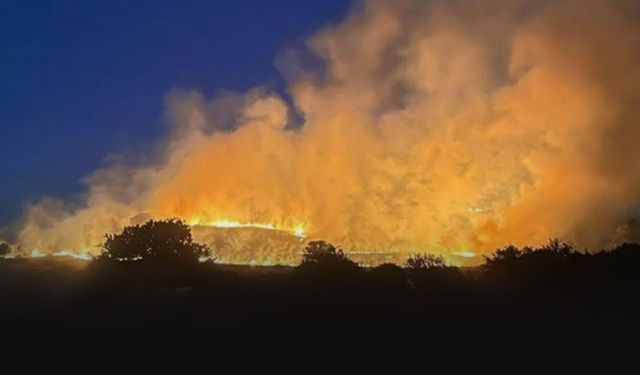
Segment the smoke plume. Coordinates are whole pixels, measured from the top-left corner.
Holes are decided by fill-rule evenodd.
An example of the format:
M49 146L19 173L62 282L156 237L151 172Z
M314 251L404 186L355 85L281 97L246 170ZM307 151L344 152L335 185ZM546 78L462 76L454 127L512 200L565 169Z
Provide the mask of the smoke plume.
M407 253L426 251L452 257L463 252L481 254L506 244L537 245L554 236L587 248L606 246L634 236L640 193L640 66L640 8L635 1L616 0L514 1L375 1L358 2L343 22L319 31L306 43L306 50L285 52L277 61L288 81L290 100L260 86L244 94L207 98L197 92L172 92L167 98L167 113L173 128L151 163L113 162L86 178L87 191L80 202L71 203L47 198L27 209L15 241L22 251L96 250L104 234L148 218L178 217L197 223L226 220L272 224L286 229L303 224L308 238L321 238L353 250ZM255 259L255 254L237 252L235 260ZM262 258L280 260L277 246ZM305 63L309 54L319 63Z

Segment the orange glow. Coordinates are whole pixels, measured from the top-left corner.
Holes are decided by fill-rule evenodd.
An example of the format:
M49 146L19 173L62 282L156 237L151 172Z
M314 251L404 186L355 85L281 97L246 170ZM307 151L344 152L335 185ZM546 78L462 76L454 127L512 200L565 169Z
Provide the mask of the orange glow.
M270 223L263 223L247 222L245 223L233 220L223 219L211 221L204 221L198 218L193 218L186 221L191 226L207 226L217 228L255 228L268 230L288 232L298 237L302 238L306 237L306 232L304 224L297 224L290 227L277 225Z
M154 154L130 162L124 155L84 179L88 190L77 203L48 197L28 208L11 237L16 249L36 257L66 249L78 255L88 249L95 255L104 235L150 219L179 218L192 225L193 239L211 246L219 262L250 264L297 264L306 241L320 239L341 247L360 264L403 263L411 253L430 253L443 256L452 263L473 264L500 246L538 246L553 237L574 243L578 248L597 249L637 238L640 170L639 126L640 103L640 23L623 10L632 2L620 0L579 2L571 0L528 2L490 0L462 5L449 1L364 1L343 21L319 31L304 44L310 49L278 60L288 79L287 97L263 87L209 98L196 91L173 91L168 95L166 115L171 130ZM319 62L307 66L297 59L311 53Z
M70 257L78 260L89 261L94 259L94 255L93 257L89 252L84 252L64 251L60 251L52 253L53 256L58 257Z

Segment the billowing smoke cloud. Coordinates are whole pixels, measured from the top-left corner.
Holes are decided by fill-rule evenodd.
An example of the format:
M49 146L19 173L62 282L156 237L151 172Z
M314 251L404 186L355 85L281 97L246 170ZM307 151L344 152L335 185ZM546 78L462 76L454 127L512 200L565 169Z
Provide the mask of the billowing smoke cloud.
M288 227L304 222L308 235L362 250L428 251L447 255L469 249L481 253L506 244L535 245L555 236L592 249L631 237L640 196L640 28L638 2L605 0L527 1L499 0L481 1L409 1L368 1L357 5L342 24L319 31L308 43L308 51L286 53L279 61L288 78L292 104L264 88L208 100L197 92L176 92L168 96L168 113L174 128L156 161L141 166L118 162L96 172L86 180L88 191L80 204L71 205L48 198L28 210L16 241L23 250L95 249L104 233L116 231L136 220L174 216L202 222L221 219L275 224ZM309 52L323 63L310 68L295 57ZM292 112L302 119L302 124L294 124Z

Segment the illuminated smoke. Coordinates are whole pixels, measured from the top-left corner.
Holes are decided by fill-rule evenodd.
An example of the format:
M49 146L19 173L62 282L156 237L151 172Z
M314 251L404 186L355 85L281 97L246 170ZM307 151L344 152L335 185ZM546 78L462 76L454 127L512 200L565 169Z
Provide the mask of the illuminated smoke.
M87 178L87 193L79 203L71 204L48 198L28 209L15 243L24 251L96 251L104 233L118 231L125 225L150 218L179 217L194 223L214 222L261 223L279 228L302 228L308 238L321 238L356 251L430 252L466 258L508 244L540 244L551 236L574 242L581 247L602 247L636 234L633 224L640 197L640 26L637 2L631 1L368 1L357 5L342 24L319 31L308 43L309 50L287 52L277 61L290 81L291 103L262 87L241 95L208 99L198 92L174 92L168 96L168 115L174 128L155 161L144 165L122 162L103 167ZM259 259L286 262L277 247L261 249ZM322 62L320 69L305 66L298 57L310 52ZM257 256L243 246L229 258L245 262ZM301 125L290 119L301 117Z

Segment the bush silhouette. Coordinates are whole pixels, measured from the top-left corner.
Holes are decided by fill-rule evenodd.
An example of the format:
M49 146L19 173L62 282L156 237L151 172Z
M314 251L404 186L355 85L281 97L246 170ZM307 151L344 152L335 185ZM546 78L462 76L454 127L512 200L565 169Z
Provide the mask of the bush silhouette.
M513 263L522 257L524 253L528 252L528 249L522 250L512 245L510 245L503 248L496 250L493 254L484 257L485 259L485 263L484 267L489 268L494 265L502 263Z
M413 272L420 271L424 271L429 269L440 268L444 268L448 267L446 262L442 256L438 256L431 254L416 254L409 257L405 263L405 267L409 270Z
M211 257L211 251L207 246L193 241L189 225L180 220L176 219L169 219L158 221L150 220L142 225L128 226L119 234L108 234L102 248L102 253L98 259L125 262L132 262L143 261L147 263L176 263L183 264L196 263L202 259Z
M544 245L535 250L539 252L545 252L555 254L559 256L570 256L575 254L576 252L573 245L571 243L563 242L556 238L552 238ZM531 251L529 248L529 254Z
M512 245L503 248L496 251L491 255L485 258L485 263L482 267L484 279L491 282L494 290L521 291L525 290L529 292L545 293L545 290L559 290L566 287L575 287L579 278L583 276L583 266L587 256L576 251L570 243L563 242L557 239L550 239L547 243L536 248L527 247L520 249Z
M3 256L8 255L11 251L11 250L10 246L6 243L0 243L0 256Z
M462 275L457 267L449 265L442 256L424 253L422 254L415 254L409 257L405 263L405 268L408 272L410 279L418 289L416 295L418 299L429 299L435 294L440 293L446 288L450 294L454 289L458 289L462 280Z
M341 282L354 277L356 272L360 269L358 264L347 257L341 248L335 246L324 241L310 241L305 248L302 257L302 262L297 268L298 272L308 277L315 282L321 281L323 282L343 280Z
M561 262L565 263L568 258L580 256L580 253L576 252L572 244L561 241L557 239L550 239L546 244L536 248L527 247L520 249L512 245L499 249L489 256L485 256L485 263L482 267L486 270L501 268L513 268L523 264L529 266L536 264L543 264L547 266Z
M357 269L358 265L347 257L344 253L342 249L335 246L324 241L310 241L304 249L301 266L311 266L334 267L340 269Z

